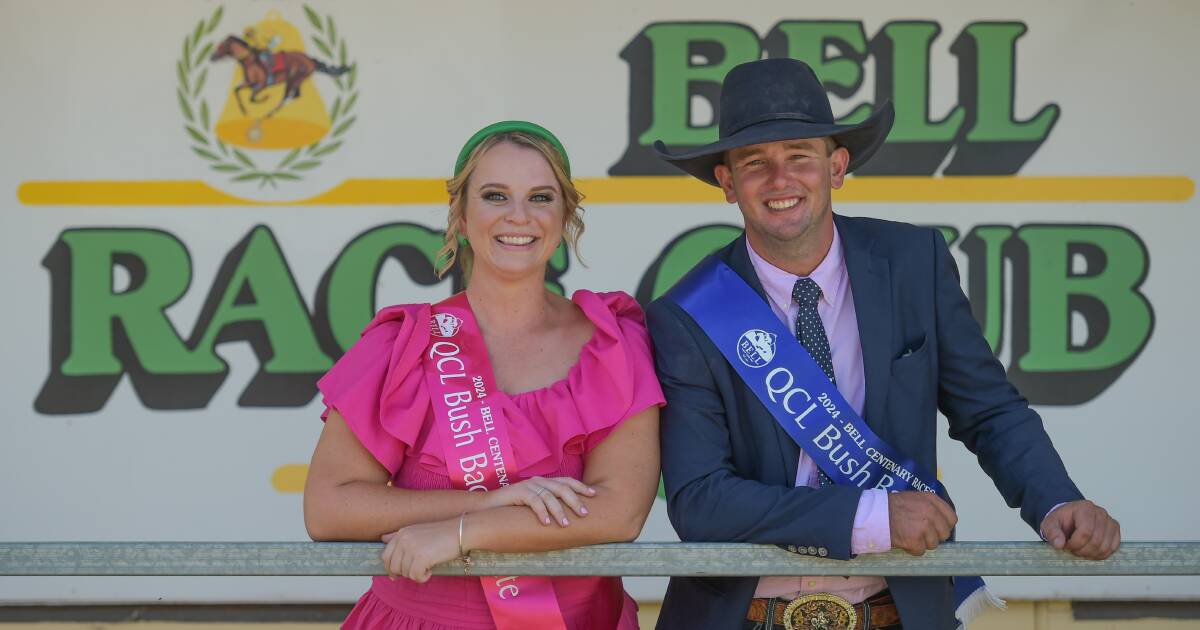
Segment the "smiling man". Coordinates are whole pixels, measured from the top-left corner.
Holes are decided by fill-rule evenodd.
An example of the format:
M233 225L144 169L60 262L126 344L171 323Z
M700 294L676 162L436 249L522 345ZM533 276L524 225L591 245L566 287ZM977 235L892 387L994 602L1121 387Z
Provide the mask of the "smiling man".
M738 65L724 78L717 143L676 154L656 142L660 157L721 190L744 216L745 234L704 261L646 311L667 403L661 423L662 464L670 518L682 540L772 543L796 553L841 559L897 548L918 556L950 538L957 519L948 494L935 477L937 411L948 417L950 434L973 451L1009 505L1051 544L1085 558L1108 558L1120 543L1120 526L1103 509L1084 499L1069 477L1038 416L1006 378L971 313L947 245L937 231L906 224L834 214L830 194L883 144L895 116L889 103L858 125L836 125L824 89L808 65L792 59L769 59ZM659 628L868 628L953 629L988 598L978 577L814 577L672 578L659 619Z

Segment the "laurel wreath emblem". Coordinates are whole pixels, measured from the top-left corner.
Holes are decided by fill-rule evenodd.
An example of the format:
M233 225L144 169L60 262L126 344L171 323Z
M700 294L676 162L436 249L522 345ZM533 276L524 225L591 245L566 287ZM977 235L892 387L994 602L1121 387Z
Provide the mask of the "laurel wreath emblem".
M219 6L207 20L201 19L190 33L185 35L180 56L177 62L177 97L185 122L184 129L192 141L191 150L207 162L212 170L229 174L233 182L259 182L259 188L269 185L277 189L277 182L302 180L304 173L320 166L325 159L343 146L345 135L357 119L354 109L359 95L356 84L357 64L349 61L346 38L340 36L332 15L326 15L324 19L307 4L302 7L309 22L316 31L311 37L313 44L330 59L351 69L343 76L331 77L339 90L330 111L331 132L313 144L292 150L274 167L260 165L242 150L227 145L210 132L211 124L209 103L200 95L207 81L209 68L206 62L218 39L213 36L224 14L224 6Z

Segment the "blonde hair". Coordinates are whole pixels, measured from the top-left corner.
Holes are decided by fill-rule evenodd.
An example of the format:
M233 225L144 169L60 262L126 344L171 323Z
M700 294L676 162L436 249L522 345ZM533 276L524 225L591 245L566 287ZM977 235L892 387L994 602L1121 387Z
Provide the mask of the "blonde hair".
M548 163L561 190L564 209L563 237L570 250L578 250L578 241L584 230L583 214L584 209L579 205L583 197L569 177L563 155L552 145L541 137L521 132L506 132L487 137L471 153L461 171L445 183L450 199L444 242L436 257L436 274L441 278L457 262L462 269L464 280L469 279L473 258L471 248L465 239L460 243L467 202L469 180L485 153L493 147L505 142L537 150Z

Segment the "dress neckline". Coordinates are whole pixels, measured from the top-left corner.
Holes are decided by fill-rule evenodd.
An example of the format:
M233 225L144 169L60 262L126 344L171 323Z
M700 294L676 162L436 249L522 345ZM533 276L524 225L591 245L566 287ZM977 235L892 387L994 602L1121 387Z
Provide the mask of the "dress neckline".
M564 376L551 382L544 386L516 393L512 393L497 387L498 392L513 401L530 397L535 397L539 394L565 387L572 377L581 367L585 353L592 349L591 347L597 343L602 327L596 318L602 314L599 309L591 308L579 298L594 299L598 297L594 292L586 289L578 289L572 293L569 299L584 315L593 326L592 334L580 348L578 354Z

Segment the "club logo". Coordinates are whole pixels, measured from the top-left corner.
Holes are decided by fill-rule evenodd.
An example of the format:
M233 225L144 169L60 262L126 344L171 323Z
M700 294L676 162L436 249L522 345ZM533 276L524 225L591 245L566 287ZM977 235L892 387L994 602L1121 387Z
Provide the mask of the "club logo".
M234 184L257 182L259 187L300 180L343 145L346 133L356 121L355 107L357 103L356 66L348 57L346 38L339 33L332 15L322 16L306 5L303 10L314 32L309 39L320 54L309 55L301 32L277 11L269 11L263 19L234 35L218 29L225 9L219 6L208 20L201 19L185 38L177 67L177 97L193 152L207 163L211 170L228 175ZM214 120L204 91L210 72L220 76L233 73L223 109ZM319 90L334 88L336 95L329 109Z
M770 363L776 354L776 335L757 329L751 329L742 334L738 342L738 357L747 366L753 368L763 367Z
M460 329L463 323L461 319L451 314L445 313L437 313L431 318L430 323L431 334L438 337L445 338L449 338L455 336Z

